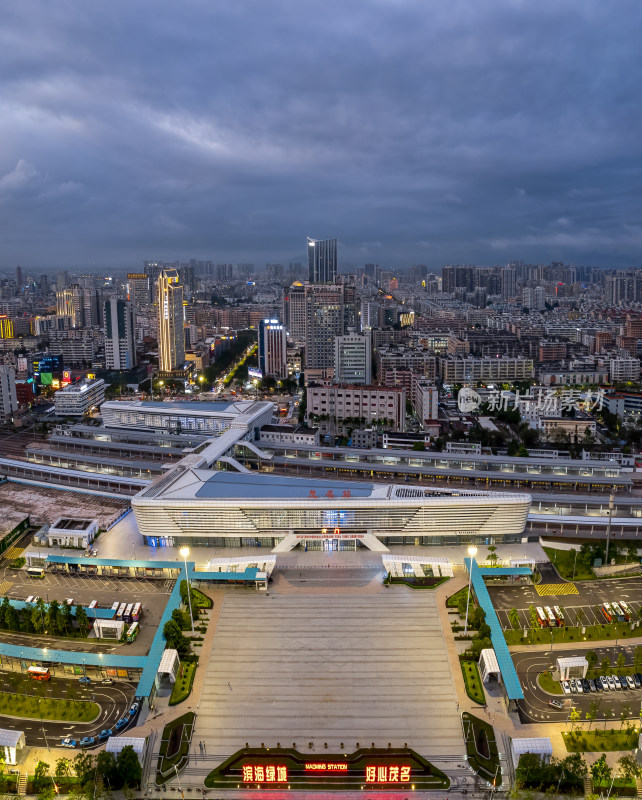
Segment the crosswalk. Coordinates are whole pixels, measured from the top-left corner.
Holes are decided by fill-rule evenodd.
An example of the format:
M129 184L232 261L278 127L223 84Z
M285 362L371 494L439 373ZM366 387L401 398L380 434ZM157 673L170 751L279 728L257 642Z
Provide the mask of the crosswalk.
M21 556L24 551L24 548L16 546L13 546L6 551L1 557L7 560L13 560Z
M534 586L539 596L560 595L571 595L580 594L575 584L568 582L569 583L547 584L538 584Z

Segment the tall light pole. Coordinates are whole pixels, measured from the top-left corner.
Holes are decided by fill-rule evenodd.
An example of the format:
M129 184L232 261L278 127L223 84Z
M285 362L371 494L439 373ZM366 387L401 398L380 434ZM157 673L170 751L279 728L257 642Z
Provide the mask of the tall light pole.
M609 517L606 536L605 566L608 566L608 558L610 538L611 526L613 510L614 500L614 493L611 493L609 499Z
M186 559L189 554L189 548L186 546L180 549L180 555L182 555L184 559L187 588L188 600L190 617L191 627L192 633L194 633L194 626L191 603L191 595L189 578L187 568L187 563Z
M469 578L467 599L466 610L466 614L464 636L468 635L467 634L467 629L469 608L471 588L472 568L472 562L477 552L477 547L473 545L468 547L468 553L470 557L469 570Z

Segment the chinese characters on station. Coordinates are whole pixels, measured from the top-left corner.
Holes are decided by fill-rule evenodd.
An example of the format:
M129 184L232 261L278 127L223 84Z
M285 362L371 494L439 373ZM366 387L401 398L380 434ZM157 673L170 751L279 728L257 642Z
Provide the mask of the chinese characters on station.
M326 492L321 495L317 494L316 490L310 489L308 496L310 498L316 499L320 499L323 497L330 499L337 497L332 489L327 490ZM351 490L343 490L341 497L342 498L346 499L351 497Z
M410 781L411 766L407 765L368 765L366 768L366 783L406 783Z
M256 765L246 764L242 766L242 778L244 782L255 783L282 783L288 781L287 768L285 765Z

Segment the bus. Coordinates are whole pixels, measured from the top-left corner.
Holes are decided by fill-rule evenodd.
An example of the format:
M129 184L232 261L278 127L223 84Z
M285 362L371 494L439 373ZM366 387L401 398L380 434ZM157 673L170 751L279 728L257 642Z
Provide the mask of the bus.
M627 619L625 613L621 607L621 604L615 601L610 604L612 609L613 615L618 622L623 622Z
M116 614L116 619L118 620L122 620L123 618L124 613L126 609L127 605L126 603L121 603Z
M133 604L131 603L129 604L128 604L125 611L123 615L123 621L130 623L131 623L132 619L132 614Z
M545 628L543 627L548 627L548 619L544 611L541 607L537 607L536 611L538 620L540 627Z
M31 567L27 569L27 577L32 578L43 579L45 576L45 572L44 568L39 568Z
M552 608L557 622L558 627L564 627L565 623L564 615L560 607L556 606Z
M616 616L610 604L608 603L603 603L601 610L607 622L612 622Z
M549 607L545 607L545 611L548 621L549 627L557 627L558 623L556 618L551 608Z
M133 608L132 613L132 621L138 621L140 618L142 614L142 604L140 603L136 603Z
M92 600L88 607L90 609L96 609L98 605L98 603L96 600Z
M28 667L28 674L32 679L36 680L45 681L49 681L51 678L50 672L48 668L43 668L34 666Z
M118 610L120 605L118 601L117 601L115 602L114 602L111 608L115 615Z
M127 642L130 643L134 641L138 634L139 630L139 626L138 622L133 622L127 631L126 638L127 636Z
M619 605L624 615L626 621L630 621L632 618L632 611L630 607L623 601L619 601Z

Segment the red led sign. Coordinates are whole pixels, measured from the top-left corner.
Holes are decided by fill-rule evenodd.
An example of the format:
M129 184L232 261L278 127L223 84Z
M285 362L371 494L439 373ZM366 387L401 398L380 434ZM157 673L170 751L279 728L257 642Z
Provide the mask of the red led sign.
M411 766L407 765L366 765L366 783L405 783L410 781Z
M242 778L244 782L253 783L276 783L287 782L287 767L283 765L258 765L244 764L242 767Z

